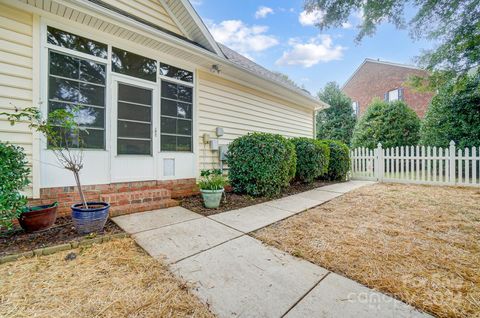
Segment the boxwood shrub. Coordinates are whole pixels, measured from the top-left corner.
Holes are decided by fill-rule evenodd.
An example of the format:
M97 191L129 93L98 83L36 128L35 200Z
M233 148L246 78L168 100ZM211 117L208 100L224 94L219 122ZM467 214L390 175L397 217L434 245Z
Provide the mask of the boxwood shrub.
M303 137L290 139L295 146L297 158L296 173L296 179L302 182L309 183L328 172L328 167L330 155L330 151L328 145L320 142L314 139Z
M277 134L257 133L252 133L235 139L229 146L227 161L229 168L229 180L235 192L245 193L254 196L272 196L280 193L282 189L288 185L295 175L296 163L296 157L294 145L288 140L282 136Z
M27 198L19 192L30 184L28 178L30 171L24 150L24 149L20 147L6 143L0 142L0 230L13 228L12 221L18 217L27 203Z
M346 178L350 168L350 158L349 149L347 145L340 141L334 140L322 140L321 142L329 146L330 154L330 158L328 168L328 172L322 178L329 180L341 181L346 180Z

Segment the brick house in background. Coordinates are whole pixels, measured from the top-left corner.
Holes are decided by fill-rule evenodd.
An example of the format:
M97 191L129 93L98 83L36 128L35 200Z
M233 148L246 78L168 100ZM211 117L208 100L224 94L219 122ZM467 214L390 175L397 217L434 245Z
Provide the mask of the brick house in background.
M375 96L386 101L403 100L415 111L420 118L423 118L433 95L432 93L424 93L416 92L405 85L405 81L412 75L424 76L428 74L426 71L415 67L403 64L382 61L367 58L356 70L343 86L342 91L354 101L352 105L358 117L362 115Z

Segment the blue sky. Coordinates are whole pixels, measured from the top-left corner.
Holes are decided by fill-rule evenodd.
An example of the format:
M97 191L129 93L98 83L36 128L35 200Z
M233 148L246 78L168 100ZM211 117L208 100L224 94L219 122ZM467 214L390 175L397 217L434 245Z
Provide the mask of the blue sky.
M361 13L350 16L349 23L340 28L333 28L322 32L313 25L316 19L322 19L322 13L304 14L303 9L303 0L190 0L217 40L245 55L268 69L284 73L315 95L328 81L335 81L342 85L366 57L401 63L413 64L415 56L419 55L422 50L432 45L424 41L412 42L406 30L398 30L392 25L385 23L380 26L374 36L366 38L359 44L355 44L356 26L361 20Z

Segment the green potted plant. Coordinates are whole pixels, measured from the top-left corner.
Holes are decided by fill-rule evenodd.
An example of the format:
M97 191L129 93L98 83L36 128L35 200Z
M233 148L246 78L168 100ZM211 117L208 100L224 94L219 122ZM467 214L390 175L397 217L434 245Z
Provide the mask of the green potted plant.
M224 188L227 183L227 178L222 174L221 170L213 169L215 170L201 170L201 177L198 183L203 200L205 208L218 208L220 204L221 199L224 192Z
M73 107L68 110L61 109L50 112L47 118L43 119L40 111L35 106L21 110L16 109L15 113L0 113L7 116L9 121L13 125L19 122L28 122L30 128L44 135L48 144L48 149L52 151L62 167L72 172L77 187L81 202L71 206L73 222L77 231L81 234L102 231L108 218L110 205L105 202L87 202L81 185L79 173L83 167L83 140L81 136L89 133L85 127L80 126L76 118L80 111L80 107Z

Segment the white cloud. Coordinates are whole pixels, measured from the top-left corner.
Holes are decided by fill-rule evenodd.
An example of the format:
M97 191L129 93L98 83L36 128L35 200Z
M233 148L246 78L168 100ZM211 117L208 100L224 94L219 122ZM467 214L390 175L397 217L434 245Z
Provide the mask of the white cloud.
M239 20L226 20L216 24L210 21L205 21L215 39L219 42L229 47L250 58L250 54L263 51L279 44L278 40L274 36L267 34L268 30L268 26L248 26L243 22Z
M190 0L190 3L194 6L199 6L204 2L201 0Z
M349 29L353 27L353 25L349 22L346 22L342 23L342 28L345 29Z
M320 35L310 39L305 43L300 42L298 39L291 39L289 43L292 49L284 52L281 58L276 61L276 65L300 65L306 68L311 67L321 62L328 62L334 60L339 60L343 55L345 48L339 45L334 46L330 35Z
M255 17L256 19L265 18L267 15L275 13L274 12L274 10L272 8L264 6L260 6L255 13Z
M325 12L321 10L315 10L310 12L304 11L302 11L299 16L299 21L303 26L307 26L314 25L320 23L323 19L325 15Z

